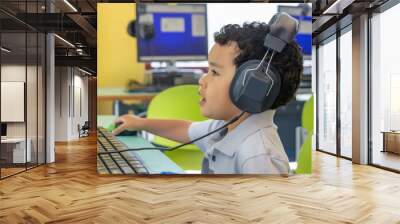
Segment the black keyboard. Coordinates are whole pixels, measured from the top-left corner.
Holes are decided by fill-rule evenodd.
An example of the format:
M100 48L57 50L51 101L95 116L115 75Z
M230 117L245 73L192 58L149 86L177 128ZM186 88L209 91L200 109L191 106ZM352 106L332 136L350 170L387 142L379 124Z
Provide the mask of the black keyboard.
M124 152L104 153L110 151L117 151L127 149L127 147L122 143L114 136L104 128L100 127L98 128L97 149L98 152L97 157L97 170L99 174L148 174L149 172L139 159L130 152Z

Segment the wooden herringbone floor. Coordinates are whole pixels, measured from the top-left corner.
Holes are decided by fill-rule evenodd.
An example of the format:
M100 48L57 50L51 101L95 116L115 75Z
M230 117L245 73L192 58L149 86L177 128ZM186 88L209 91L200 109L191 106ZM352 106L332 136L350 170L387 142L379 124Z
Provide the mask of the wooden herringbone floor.
M321 153L314 153L314 173L310 176L295 175L288 178L265 176L198 176L180 177L97 176L96 171L96 139L92 137L67 144L57 144L56 163L40 167L7 179L0 181L0 223L178 223L386 223L400 223L400 175L368 166L352 165L350 161L340 159Z

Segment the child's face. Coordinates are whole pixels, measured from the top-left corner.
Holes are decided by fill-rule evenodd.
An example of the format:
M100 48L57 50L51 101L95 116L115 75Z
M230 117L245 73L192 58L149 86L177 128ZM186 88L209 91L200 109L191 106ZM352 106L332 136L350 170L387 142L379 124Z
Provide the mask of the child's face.
M217 43L212 47L208 57L209 67L209 71L199 81L199 93L201 96L200 106L202 114L208 118L220 120L228 120L236 116L241 112L230 100L229 93L230 84L234 76L236 68L234 61L239 52L236 42L231 42L225 45L221 45Z

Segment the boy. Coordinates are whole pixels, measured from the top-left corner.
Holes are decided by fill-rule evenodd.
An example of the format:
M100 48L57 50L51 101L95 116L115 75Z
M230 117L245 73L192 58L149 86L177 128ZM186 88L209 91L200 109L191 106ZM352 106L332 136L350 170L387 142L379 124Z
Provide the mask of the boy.
M280 92L271 109L257 114L244 113L240 118L225 129L200 140L195 143L204 153L202 173L208 174L212 173L219 174L289 174L289 162L273 121L275 109L291 100L297 90L302 72L303 59L299 48L293 40L282 52L275 55L271 63L281 73L281 87ZM124 115L117 119L115 123L122 123L112 134L117 134L125 129L144 130L163 137L179 142L184 143L199 137L220 127L236 116L242 113L230 100L229 89L236 70L243 62L253 59L261 60L267 51L263 45L264 39L269 31L269 26L264 23L253 22L242 26L228 24L214 35L215 43L209 54L209 71L199 81L200 107L203 115L211 119L203 122L193 122L181 120L168 120L139 118L133 115Z

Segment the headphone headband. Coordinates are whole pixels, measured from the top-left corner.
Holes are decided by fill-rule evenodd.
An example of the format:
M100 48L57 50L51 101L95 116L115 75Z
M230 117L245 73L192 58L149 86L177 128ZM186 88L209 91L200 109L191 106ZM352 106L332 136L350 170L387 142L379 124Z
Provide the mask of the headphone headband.
M288 14L283 12L274 15L269 23L270 31L266 36L264 43L264 46L277 52L281 52L286 45L292 41L297 33L299 28L299 24L297 20Z

